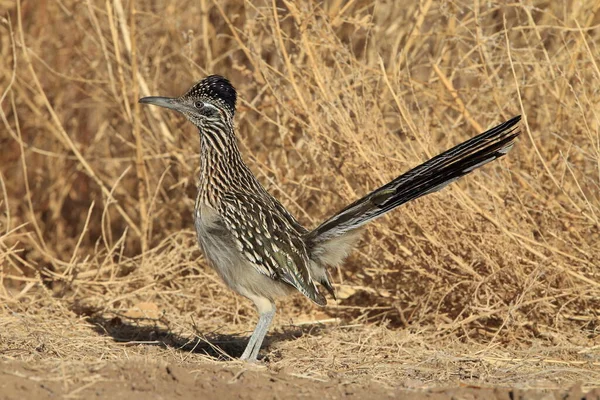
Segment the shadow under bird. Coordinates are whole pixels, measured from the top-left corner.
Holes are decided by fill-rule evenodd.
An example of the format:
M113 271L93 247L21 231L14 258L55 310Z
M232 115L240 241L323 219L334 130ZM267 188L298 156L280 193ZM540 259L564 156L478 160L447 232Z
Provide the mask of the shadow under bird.
M326 305L326 298L319 290L317 283L321 285L335 298L328 267L337 265L345 259L360 236L360 227L409 201L439 190L464 175L506 154L511 148L520 132L518 128L519 115L427 161L349 205L312 230L307 230L262 186L244 162L237 146L233 120L236 109L236 90L225 77L211 75L200 81L179 98L143 97L138 102L164 107L180 112L199 129L201 148L201 171L194 213L195 225L199 245L213 267L230 288L253 302L259 314L259 320L241 357L242 360L256 361L261 345L275 314L274 299L298 291L320 306Z

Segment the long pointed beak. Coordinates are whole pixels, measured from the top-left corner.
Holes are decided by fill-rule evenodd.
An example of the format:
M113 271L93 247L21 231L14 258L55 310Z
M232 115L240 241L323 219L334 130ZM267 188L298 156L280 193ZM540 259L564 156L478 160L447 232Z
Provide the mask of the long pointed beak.
M176 98L163 97L155 96L151 96L149 97L144 97L139 99L139 103L156 105L162 107L172 109L178 111L182 109L181 105Z

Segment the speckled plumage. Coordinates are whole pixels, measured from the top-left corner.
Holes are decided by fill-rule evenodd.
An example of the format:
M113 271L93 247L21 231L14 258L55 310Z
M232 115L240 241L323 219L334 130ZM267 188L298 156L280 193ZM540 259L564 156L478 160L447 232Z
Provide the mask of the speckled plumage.
M236 141L233 122L237 97L236 91L226 78L212 75L195 84L187 93L178 98L148 97L139 101L170 108L183 113L200 130L201 154L201 171L194 213L194 218L199 244L210 263L231 288L254 302L260 315L259 322L242 356L243 359L255 360L275 311L274 300L297 290L319 305L326 305L326 300L317 287L318 282L334 295L327 267L341 263L360 237L358 228L406 202L438 190L462 176L483 165L507 153L519 133L517 126L520 117L514 118L435 157L353 203L324 222L314 230L308 231L274 198L267 192L242 160Z

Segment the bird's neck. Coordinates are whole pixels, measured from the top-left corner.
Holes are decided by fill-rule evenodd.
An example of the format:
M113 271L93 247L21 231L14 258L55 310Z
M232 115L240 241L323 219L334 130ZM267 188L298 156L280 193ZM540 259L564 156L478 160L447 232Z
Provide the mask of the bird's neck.
M201 164L199 187L199 195L201 200L210 205L215 205L220 195L224 193L234 191L238 192L257 183L256 179L244 162L239 151L234 131L232 126L228 126L223 129L200 128L201 146L200 156Z

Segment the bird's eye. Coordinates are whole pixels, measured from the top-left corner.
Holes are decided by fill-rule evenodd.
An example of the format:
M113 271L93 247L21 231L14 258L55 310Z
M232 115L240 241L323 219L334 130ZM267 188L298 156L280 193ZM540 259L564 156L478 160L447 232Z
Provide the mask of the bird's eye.
M194 105L197 109L201 110L200 109L204 108L204 103L199 101L198 101L194 103Z

